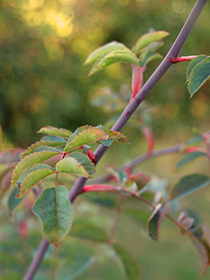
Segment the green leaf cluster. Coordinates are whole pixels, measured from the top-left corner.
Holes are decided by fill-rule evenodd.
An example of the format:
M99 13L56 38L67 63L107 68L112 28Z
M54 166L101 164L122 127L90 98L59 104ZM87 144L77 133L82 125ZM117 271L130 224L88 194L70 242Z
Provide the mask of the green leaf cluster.
M107 44L97 49L89 55L84 64L89 64L93 63L93 65L89 72L89 76L116 62L124 62L136 65L142 67L146 65L150 62L157 59L162 58L162 56L155 51L163 45L162 39L169 35L169 33L165 31L152 31L151 32L143 35L139 38L136 43L131 50L121 43L114 41ZM138 58L137 56L140 52L140 56Z

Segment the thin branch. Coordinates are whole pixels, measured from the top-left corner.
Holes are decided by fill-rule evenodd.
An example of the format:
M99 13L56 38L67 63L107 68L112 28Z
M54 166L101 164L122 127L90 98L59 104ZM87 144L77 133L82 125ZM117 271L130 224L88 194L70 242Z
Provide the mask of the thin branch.
M165 58L159 66L154 72L144 85L139 92L128 105L123 112L112 128L112 130L116 131L120 131L122 127L123 127L139 105L144 100L151 90L157 83L167 70L172 64L168 59L173 58L178 55L183 45L190 33L205 5L208 0L197 0L197 1L176 40L171 48ZM25 275L24 280L32 280L35 274L47 248L49 244L47 240L43 238L37 253L28 270ZM73 201L77 195L82 189L87 179L83 177L79 177L70 191L68 196L70 201L73 202ZM108 148L100 145L96 150L94 154L96 158L96 162L98 162Z
M146 153L137 157L124 165L120 166L120 169L124 170L128 167L133 168L142 163L150 159L165 155L169 155L174 153L178 153L182 151L184 144L185 143L182 143L169 147L153 151L151 155L148 155L148 153ZM110 174L106 174L96 178L89 181L91 182L87 184L99 183L103 183L109 180Z

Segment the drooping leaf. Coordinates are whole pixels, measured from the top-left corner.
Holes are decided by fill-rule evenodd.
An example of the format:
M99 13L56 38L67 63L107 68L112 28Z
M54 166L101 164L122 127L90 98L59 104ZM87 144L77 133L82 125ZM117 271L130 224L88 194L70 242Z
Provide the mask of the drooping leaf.
M209 57L202 59L200 62L195 65L190 73L188 81L188 89L190 93L191 97L196 93L207 80L210 76L210 57Z
M118 243L115 243L111 246L113 246L113 248L121 260L129 280L140 280L141 276L139 265L136 259L133 254L126 249L125 247Z
M99 128L90 126L86 125L88 126L83 126L78 128L71 136L68 140L64 150L66 152L84 145L88 145L96 142L103 139L106 140L108 137L108 135L103 131Z
M204 238L194 239L193 237L192 241L196 249L198 255L200 268L201 274L204 274L206 270L210 264L210 248L208 243Z
M56 171L60 172L69 173L70 173L88 178L94 173L94 165L87 155L77 152L73 152L68 156L63 159L56 164Z
M155 60L159 59L163 57L161 54L154 52L145 52L147 53L143 53L143 54L140 58L141 63L141 67L145 66L146 65L150 62L154 60Z
M194 67L204 59L208 56L205 55L200 55L194 59L189 63L186 74L186 82L189 82L189 79L192 71Z
M149 235L153 240L158 241L159 235L160 226L165 215L168 209L167 208L163 209L161 209L162 205L163 204L159 203L154 210L151 216L148 221L148 231Z
M72 132L66 129L62 128L58 128L51 126L47 126L42 128L37 132L39 133L43 133L49 135L56 136L60 137L69 138L72 133Z
M106 164L105 167L105 169L109 171L110 173L114 175L114 176L118 181L119 183L124 184L127 179L127 177L126 173L121 170L118 168L110 164Z
M51 243L57 247L59 246L61 242L64 238L70 231L73 219L73 213L72 206L68 198L68 189L64 186L60 185L55 188L51 188L44 190L42 194L34 204L33 211L39 218L41 220L43 233L46 239Z
M102 229L94 225L92 225L89 223L82 221L76 221L73 225L71 232L71 236L72 235L79 238L86 239L98 242L107 242L108 240L108 236L106 232Z
M11 186L14 186L20 177L20 176L24 169L28 167L29 166L39 163L41 163L50 158L60 153L60 151L52 147L43 146L42 149L37 151L37 150L33 153L25 157L17 164L13 173L11 184Z
M176 168L177 169L181 168L182 167L196 159L203 156L206 156L206 153L198 151L193 151L195 152L192 152L185 154L183 158L177 163Z
M113 52L111 51L123 50L125 51L129 49L123 44L115 41L113 41L97 49L89 55L84 64L89 64L94 62L98 60L108 53Z
M38 141L30 146L26 151L21 154L21 159L22 159L26 156L32 153L38 148L42 146L58 147L63 146L66 144L66 140L64 138L55 136L45 136L39 141Z
M170 197L170 199L172 199L181 198L190 194L196 191L209 185L210 181L209 179L206 175L200 174L190 174L192 175L188 175L180 179L180 181L176 184L172 190Z
M8 203L8 208L9 214L11 218L14 217L14 212L18 207L20 204L21 206L22 198L18 199L16 197L19 193L17 189L18 188L13 188L13 190L11 192L9 196Z
M93 75L91 74L95 73L116 62L123 62L139 65L139 61L135 54L128 49L124 50L118 50L110 52L105 55L94 63L94 64L90 70L88 76Z
M41 180L54 173L54 169L50 166L46 164L41 164L36 164L28 167L24 169L24 170L21 174L16 184L19 192L20 193L16 196L19 198L21 198L28 190L29 189L36 184L41 181Z
M169 33L165 31L153 31L155 32L148 33L143 35L139 37L136 43L132 48L133 52L137 53L139 52L150 44L150 43L155 42L161 40L167 36L169 35Z

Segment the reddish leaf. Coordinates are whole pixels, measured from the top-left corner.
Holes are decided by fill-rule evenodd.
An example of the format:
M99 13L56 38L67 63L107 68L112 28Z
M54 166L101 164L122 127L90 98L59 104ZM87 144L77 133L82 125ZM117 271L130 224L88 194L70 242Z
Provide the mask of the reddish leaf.
M154 149L155 143L154 144L154 139L152 131L148 126L141 125L140 127L147 141L148 147L147 153L149 157L151 155Z
M132 91L133 93L131 99L132 100L140 90L142 86L143 82L143 74L146 68L147 67L140 67L133 64L131 65L132 67Z

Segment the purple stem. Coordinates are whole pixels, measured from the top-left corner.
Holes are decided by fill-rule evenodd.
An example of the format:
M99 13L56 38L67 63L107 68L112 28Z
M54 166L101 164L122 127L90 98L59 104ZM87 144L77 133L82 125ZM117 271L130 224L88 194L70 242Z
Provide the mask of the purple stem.
M122 127L123 127L139 105L146 97L151 90L157 83L167 70L172 64L168 59L173 58L178 55L182 47L193 27L197 20L205 5L208 0L197 0L197 1L183 27L174 43L165 58L144 85L138 93L127 106L121 115L112 128L112 130L116 131L120 131ZM38 251L29 268L25 275L24 280L32 280L39 266L42 261L43 256L49 245L48 241L44 238L43 238L39 247ZM70 201L73 202L77 195L82 189L87 179L83 177L79 177L70 191L68 196ZM98 162L103 155L107 149L107 147L101 145L95 150L96 161Z

